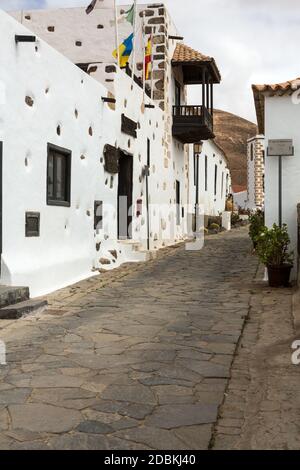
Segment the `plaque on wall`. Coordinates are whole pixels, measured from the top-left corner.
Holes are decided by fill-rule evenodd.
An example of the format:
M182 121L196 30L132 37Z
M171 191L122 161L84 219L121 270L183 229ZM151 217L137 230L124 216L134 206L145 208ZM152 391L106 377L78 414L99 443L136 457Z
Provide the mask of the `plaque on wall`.
M28 237L39 237L40 235L40 213L36 212L26 212L25 217L25 236Z
M103 151L104 155L104 161L105 159L104 167L105 171L109 172L110 173L115 174L119 172L119 162L120 154L118 149L108 144L106 144Z
M135 138L137 137L137 123L134 121L130 119L123 114L122 113L121 120L121 131Z

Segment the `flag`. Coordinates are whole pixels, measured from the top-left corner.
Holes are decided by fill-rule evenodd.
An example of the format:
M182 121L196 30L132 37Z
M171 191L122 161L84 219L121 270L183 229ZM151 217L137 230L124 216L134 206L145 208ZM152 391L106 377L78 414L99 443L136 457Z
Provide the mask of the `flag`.
M92 0L92 2L90 3L86 9L86 14L90 14L94 9L98 0Z
M152 60L152 42L150 37L149 40L148 40L145 52L145 79L148 80L149 78L149 74L151 70Z
M134 26L135 16L135 2L130 9L126 11L122 10L121 9L121 14L117 19L117 23L120 24L124 22L125 20L129 22L132 26Z
M125 12L126 16L126 20L133 26L134 25L135 9L135 4L133 4L131 8L127 11Z
M127 64L129 60L129 58L132 52L133 46L133 40L134 34L132 33L129 37L125 39L119 47L118 50L114 50L113 52L113 56L117 59L119 54L119 63L120 67L126 67Z

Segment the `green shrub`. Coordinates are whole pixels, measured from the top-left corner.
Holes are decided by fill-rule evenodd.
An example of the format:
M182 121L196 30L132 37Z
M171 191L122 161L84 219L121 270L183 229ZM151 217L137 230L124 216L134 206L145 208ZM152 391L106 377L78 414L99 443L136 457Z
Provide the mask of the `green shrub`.
M222 222L222 220L221 216L209 216L208 219L208 226L209 228L212 224L216 224L220 226L221 226Z
M220 230L220 225L219 225L216 223L212 223L209 227L209 229L214 230Z
M293 263L293 253L288 250L290 239L288 234L287 225L280 227L278 225L274 224L272 228L263 227L260 232L260 233L256 239L257 243L256 252L258 255L261 262L266 266L280 266L286 263Z
M240 222L240 218L238 214L234 213L232 213L231 216L231 225L235 225L239 223Z
M258 211L249 216L250 225L249 230L249 235L254 244L255 245L256 245L257 239L264 228L265 227L264 222L264 214L262 211Z

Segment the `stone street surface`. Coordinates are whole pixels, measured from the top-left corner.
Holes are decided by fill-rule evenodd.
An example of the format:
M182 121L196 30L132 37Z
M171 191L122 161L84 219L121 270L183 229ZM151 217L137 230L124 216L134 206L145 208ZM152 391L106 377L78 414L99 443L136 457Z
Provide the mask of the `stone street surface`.
M252 255L246 227L214 236L209 236L204 249L198 252L186 252L183 245L167 249L154 260L144 264L125 266L109 273L87 280L49 296L49 309L45 312L16 321L0 321L0 339L7 344L7 365L0 366L0 449L205 449L222 441L213 431L227 387L232 362L249 310L254 279L257 269L257 259ZM269 398L268 407L273 403L273 410L277 409L277 398ZM283 398L288 402L290 389Z
M293 365L291 356L294 351L292 347L293 340L300 340L300 299L299 292L288 289L271 289L262 283L263 271L261 268L254 283L253 295L251 296L249 316L234 361L231 373L231 378L224 403L220 410L218 423L213 440L213 449L263 450L295 450L300 448L300 365Z

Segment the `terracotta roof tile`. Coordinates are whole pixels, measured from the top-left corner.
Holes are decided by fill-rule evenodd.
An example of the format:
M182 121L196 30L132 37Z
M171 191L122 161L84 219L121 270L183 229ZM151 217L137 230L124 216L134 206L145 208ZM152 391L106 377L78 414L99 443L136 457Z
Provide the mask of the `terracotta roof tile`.
M272 84L252 85L256 110L258 125L260 133L264 134L265 122L264 123L265 105L265 94L272 96L277 95L282 96L286 94L292 95L291 94L300 88L300 78L296 78L296 79L288 81L282 83Z
M289 81L288 81L281 83L274 84L252 85L252 87L253 91L260 92L269 92L274 93L290 91L294 91L300 88L300 78L296 78L296 79Z
M214 58L203 54L182 43L178 43L175 49L172 60L172 65L190 65L194 63L196 66L197 64L202 65L207 64L211 70L213 75L215 78L215 83L219 83L221 80L221 75Z
M178 43L175 50L173 57L172 62L210 62L214 59L201 53L189 47L182 43Z

